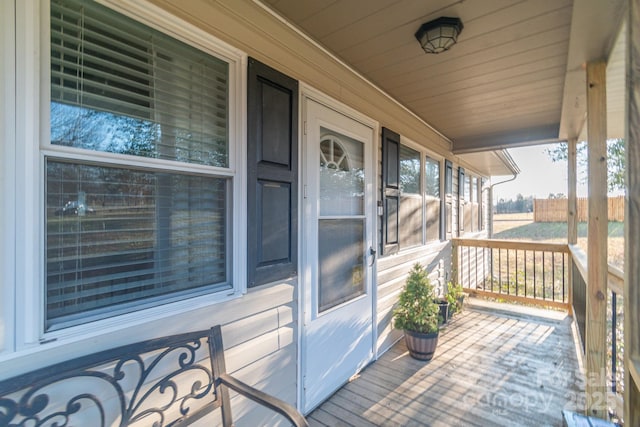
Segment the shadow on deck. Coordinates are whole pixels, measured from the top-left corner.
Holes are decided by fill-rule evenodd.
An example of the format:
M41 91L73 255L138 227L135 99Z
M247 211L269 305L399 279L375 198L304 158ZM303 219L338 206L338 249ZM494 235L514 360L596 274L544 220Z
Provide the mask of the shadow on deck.
M584 405L584 380L579 369L570 318L564 313L493 303L472 299L471 303L441 331L436 355L431 362L421 362L410 358L403 339L366 369L355 379L344 386L308 416L311 426L558 426L562 425L561 410L566 409L581 411Z

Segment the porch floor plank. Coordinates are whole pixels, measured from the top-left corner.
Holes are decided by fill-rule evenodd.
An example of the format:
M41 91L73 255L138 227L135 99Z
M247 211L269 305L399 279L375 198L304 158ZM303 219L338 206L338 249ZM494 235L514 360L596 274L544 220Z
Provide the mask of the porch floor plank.
M563 313L543 310L492 304L473 299L471 303L442 330L434 359L429 362L421 362L410 358L403 339L309 415L311 425L373 426L562 426L562 409L582 411L584 403L584 380L579 370L570 318Z

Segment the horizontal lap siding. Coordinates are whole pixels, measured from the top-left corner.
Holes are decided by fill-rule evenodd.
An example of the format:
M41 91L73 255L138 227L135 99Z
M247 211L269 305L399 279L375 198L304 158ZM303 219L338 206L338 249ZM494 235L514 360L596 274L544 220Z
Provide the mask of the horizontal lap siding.
M378 261L377 268L377 311L376 324L378 336L377 345L377 351L379 355L389 349L396 341L402 337L402 332L392 327L392 311L398 299L398 296L404 285L409 272L415 263L419 263L427 269L431 281L438 293L442 294L444 285L450 276L451 254L451 242L438 242L382 258Z
M292 280L274 285L265 285L251 289L244 297L224 304L221 309L230 316L224 320L213 311L210 315L202 315L211 318L210 324L221 323L227 371L238 379L267 393L284 400L295 406L297 397L297 358L296 339L297 333L296 282ZM233 420L238 425L289 425L279 416L232 391L230 391ZM210 427L221 425L221 414L218 409L210 415L204 417L193 425Z
M483 284L490 289L490 263L491 251L485 248L463 247L459 249L459 256L458 260L460 265L458 271L459 276L458 280L465 288L476 289L483 289ZM477 238L486 238L484 236Z
M267 285L252 289L239 302L236 315L222 326L227 371L258 389L295 405L297 392L297 314L295 292L297 283L290 281L285 284ZM279 425L284 422L272 412L231 391L232 412L237 425ZM213 425L219 425L220 417L217 410L215 416L206 418L213 421Z

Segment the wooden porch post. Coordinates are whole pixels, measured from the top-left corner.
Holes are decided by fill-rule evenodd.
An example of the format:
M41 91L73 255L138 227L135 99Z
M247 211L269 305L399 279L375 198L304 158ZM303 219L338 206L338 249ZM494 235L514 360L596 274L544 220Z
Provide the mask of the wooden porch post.
M625 214L625 280L624 299L625 381L624 400L625 408L624 415L625 425L634 426L640 425L640 265L640 243L637 239L640 235L640 0L629 0L628 44L627 69L628 94L626 133L626 179Z
M589 415L594 415L602 419L607 419L606 356L606 320L608 265L607 260L607 247L608 225L607 198L606 126L606 63L602 61L587 63L587 115L588 137L588 275L586 326L586 338L587 410Z
M578 225L577 202L577 138L573 137L568 140L568 235L568 244L576 244L578 232L577 229Z

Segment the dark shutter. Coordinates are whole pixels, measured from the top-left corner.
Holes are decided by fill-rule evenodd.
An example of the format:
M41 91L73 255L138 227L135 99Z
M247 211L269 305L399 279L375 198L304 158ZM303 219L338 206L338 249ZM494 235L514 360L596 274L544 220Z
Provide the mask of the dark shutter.
M295 276L297 267L297 232L298 126L298 82L283 74L251 58L248 65L248 146L247 150L248 210L248 286L251 287Z
M461 236L464 231L464 223L465 219L464 208L464 198L465 172L464 168L460 167L458 169L458 195L457 199L458 219L458 235Z
M399 248L399 222L400 182L399 176L400 166L400 135L386 128L382 128L382 161L383 165L382 176L382 196L384 211L382 222L382 250L383 254L387 254L397 252Z

